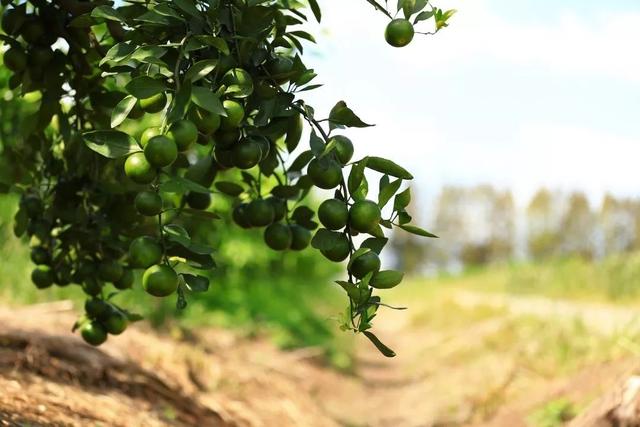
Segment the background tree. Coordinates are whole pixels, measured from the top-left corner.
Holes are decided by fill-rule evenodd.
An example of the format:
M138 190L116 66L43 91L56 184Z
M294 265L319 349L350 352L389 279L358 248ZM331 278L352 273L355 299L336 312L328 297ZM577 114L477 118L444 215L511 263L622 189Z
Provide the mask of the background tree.
M557 253L560 240L560 222L557 212L557 200L549 190L544 188L537 191L530 202L527 208L527 239L528 253L533 259L538 260L554 256Z
M594 256L594 242L595 216L591 209L589 202L584 193L578 192L574 192L569 196L568 205L561 221L561 232L560 250L562 254L569 255L578 255L591 260Z

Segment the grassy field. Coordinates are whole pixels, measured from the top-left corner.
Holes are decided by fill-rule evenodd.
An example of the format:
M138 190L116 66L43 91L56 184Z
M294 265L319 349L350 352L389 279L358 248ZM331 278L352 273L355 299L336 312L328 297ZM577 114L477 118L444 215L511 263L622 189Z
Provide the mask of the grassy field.
M632 253L612 256L605 259L593 262L578 258L556 259L540 263L521 263L468 270L461 275L450 276L444 275L434 278L422 280L426 287L452 286L483 292L494 292L511 294L540 295L557 298L612 302L618 304L634 305L640 303L640 253Z

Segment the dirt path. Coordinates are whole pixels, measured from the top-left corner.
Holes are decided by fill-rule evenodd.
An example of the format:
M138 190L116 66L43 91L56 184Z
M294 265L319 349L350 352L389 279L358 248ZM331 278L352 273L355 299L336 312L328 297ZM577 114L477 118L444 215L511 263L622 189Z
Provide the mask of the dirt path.
M341 379L316 393L330 415L350 426L387 426L410 427L478 424L510 426L529 425L525 417L534 408L553 398L564 396L578 400L600 393L637 367L635 359L595 364L566 377L558 377L535 371L522 354L527 352L527 336L519 337L522 341L507 341L504 349L490 342L511 328L511 318L524 315L570 323L580 322L594 333L610 335L637 326L638 312L627 308L553 300L537 297L496 295L466 291L454 291L442 302L456 309L479 313L479 318L452 328L432 327L430 321L402 312L385 312L375 331L381 339L395 349L398 356L393 359L379 358L366 340L360 340L358 348L358 368L354 379Z
M77 337L66 331L74 316L62 307L62 312L34 309L0 310L0 423L80 426L89 425L192 426L227 425L250 426L287 426L413 427L479 425L513 427L532 425L531 412L559 398L582 403L592 400L637 369L638 347L602 356L593 352L604 338L602 346L613 347L634 345L624 332L637 328L635 311L626 308L524 297L447 290L419 298L420 293L391 294L390 304L411 304L411 311L382 311L375 328L380 338L397 351L398 357L389 360L379 355L365 338L357 337L357 368L353 375L344 375L314 362L316 352L312 349L283 353L264 340L245 340L227 331L201 330L192 335L181 333L170 338L138 326L96 350L81 343ZM574 333L586 337L574 344Z

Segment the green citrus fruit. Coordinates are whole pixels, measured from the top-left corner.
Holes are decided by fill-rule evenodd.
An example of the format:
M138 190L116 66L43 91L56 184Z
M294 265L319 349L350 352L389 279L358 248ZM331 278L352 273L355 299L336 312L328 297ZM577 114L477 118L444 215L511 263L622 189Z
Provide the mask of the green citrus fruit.
M274 250L278 251L282 251L287 249L291 246L292 240L292 234L291 230L288 225L280 223L273 223L266 228L264 232L264 240L268 247Z
M28 218L35 218L41 215L43 209L43 205L42 201L38 195L34 194L27 194L22 197L20 203L21 209L24 209L27 214Z
M309 163L307 171L308 175L315 186L324 189L331 189L337 187L343 179L341 167L337 162L327 158L323 158L322 160L314 159Z
M271 150L271 144L268 138L264 136L260 135L252 135L247 138L247 140L252 142L256 144L260 147L261 153L261 161L266 159L269 155Z
M193 144L197 141L198 135L198 130L195 124L188 120L179 120L171 125L168 132L168 136L174 141L179 151L186 151Z
M43 67L47 65L53 58L54 54L52 50L48 47L42 46L34 46L29 52L29 58L32 62L32 64L36 66Z
M141 215L148 216L155 216L161 213L163 205L163 202L161 197L158 193L150 191L143 191L138 193L135 199L134 204L136 209Z
M381 210L375 202L368 200L362 200L354 203L349 212L349 220L351 229L360 232L366 233L371 231L379 224L381 217Z
M380 260L377 254L373 251L369 251L364 254L359 256L351 261L349 269L350 273L356 278L361 279L367 274L371 272L375 273L379 271L381 264Z
M91 321L89 322L85 322L80 328L81 335L85 342L93 346L98 346L104 343L107 339L107 332L103 326L99 322L95 321Z
M234 165L240 169L249 169L258 164L262 156L262 151L259 144L251 141L246 141L236 145L233 149L233 153L232 156Z
M157 113L163 110L167 102L167 96L163 93L159 93L150 97L142 99L138 101L140 108L144 111L148 113Z
M128 324L128 319L126 315L121 311L117 309L113 309L108 317L103 323L104 326L108 333L114 335L118 335L122 333L127 328Z
M32 261L37 265L44 265L48 264L51 260L50 254L47 249L41 246L37 246L32 248L30 256Z
M103 261L99 266L98 271L98 275L99 279L108 282L115 282L121 278L124 270L121 264L114 260L107 261Z
M391 46L398 47L403 47L409 44L412 40L414 36L414 29L412 24L407 19L393 19L387 26L385 32L385 39Z
M91 318L96 319L102 317L110 312L110 307L108 303L101 299L95 298L91 298L86 300L84 306L86 314Z
M53 283L55 279L55 275L49 266L41 265L35 268L32 272L31 277L32 281L38 289L42 289L50 287Z
M16 72L22 71L26 68L27 64L27 56L24 51L20 48L16 47L12 47L6 51L3 56L4 65L10 70Z
M162 265L154 265L150 267L144 272L142 280L142 286L150 295L158 297L165 297L175 292L178 286L178 276L172 268L166 265L160 264Z
M234 68L230 70L223 76L222 83L227 87L226 92L227 94L237 98L243 98L247 97L253 93L254 88L252 79L249 73L240 68Z
M298 251L302 250L308 247L312 238L311 233L308 229L296 224L291 224L290 226L292 237L290 248L291 250Z
M211 186L217 174L217 168L213 158L210 156L205 156L200 158L192 165L188 168L185 174L185 178L197 183L207 188Z
M54 283L60 287L64 287L70 284L72 279L71 268L68 264L64 264L56 268L58 269L55 274L55 279Z
M321 250L321 253L328 259L335 262L339 262L345 260L349 256L350 250L350 244L348 238L344 234L340 234L337 238L334 246L329 249Z
M132 241L129 248L129 261L130 265L136 268L146 268L154 264L157 264L162 259L162 249L158 242L149 236L141 236Z
M247 229L252 227L251 223L249 220L248 214L247 212L248 204L244 203L238 205L233 209L232 214L232 218L235 223L241 227Z
M148 184L155 180L156 176L155 170L148 161L143 153L139 152L130 155L125 162L124 168L125 170L125 174L133 181L139 184Z
M145 113L137 102L130 111L128 117L130 119L139 119L144 116Z
M95 296L101 293L102 289L102 284L97 278L93 277L88 277L84 280L82 288L84 292L88 295Z
M330 230L339 230L345 227L347 223L349 215L349 211L345 202L338 199L330 199L325 201L319 206L318 213L318 217L323 226Z
M218 131L215 135L215 139L216 147L218 147L226 149L230 148L235 145L238 141L241 135L239 129L230 129L228 130L222 130Z
M113 285L118 289L122 290L131 288L133 284L134 280L134 275L132 270L128 269L124 269L122 276L118 280L113 282Z
M292 151L298 146L302 135L303 129L303 120L301 114L297 114L289 118L286 136L285 140L285 144L290 153Z
M150 139L144 150L144 154L150 164L159 168L171 165L177 158L178 153L178 149L175 142L167 137L162 135L158 135Z
M285 56L279 55L267 63L266 67L269 74L272 79L279 85L285 84L290 78L294 63L292 59Z
M206 135L210 135L218 130L221 124L221 116L217 114L213 113L197 107L194 107L191 111L189 116L200 132Z
M221 128L226 130L229 129L238 128L242 122L244 118L245 112L243 106L239 102L232 100L226 100L223 102L223 106L226 112L227 116L221 118Z
M269 99L274 97L277 95L277 91L276 87L266 80L262 80L255 85L255 93L261 98Z
M189 192L186 199L188 206L193 209L200 210L206 210L210 206L211 202L211 195L208 193L193 192Z
M249 203L246 209L247 217L251 225L255 227L259 227L266 226L274 222L275 213L274 209L270 202L266 200L262 199L256 199Z
M148 143L150 139L154 137L162 134L161 129L160 127L148 127L142 134L140 138L140 145L144 148Z
M222 147L215 147L214 152L214 156L217 163L221 169L226 169L235 167L233 160L233 150L221 148Z
M45 34L45 30L42 24L36 17L29 19L21 26L20 32L24 40L29 44L36 44L43 38Z
M347 165L353 156L354 152L354 148L353 144L350 139L341 135L337 135L333 137L332 136L331 141L335 141L335 152L339 162L343 165Z
M7 8L3 13L1 21L1 26L5 33L10 34L15 34L20 28L23 23L25 18L24 14L21 10L14 8Z
M285 200L275 197L270 197L266 199L272 206L274 211L274 221L278 221L283 220L285 216L287 211L287 203Z

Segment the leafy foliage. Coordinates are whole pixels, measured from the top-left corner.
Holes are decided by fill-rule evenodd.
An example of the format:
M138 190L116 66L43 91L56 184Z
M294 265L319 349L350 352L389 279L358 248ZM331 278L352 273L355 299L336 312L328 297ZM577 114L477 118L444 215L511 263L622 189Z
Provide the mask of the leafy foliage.
M104 2L31 0L27 2L4 1L2 40L11 47L4 55L5 66L14 73L5 84L18 95L38 94L38 105L20 130L20 139L29 142L4 151L1 157L15 159L16 175L2 184L22 194L14 232L31 237L34 283L40 288L78 284L87 295L86 316L76 323L84 338L94 346L106 340L105 326L115 318L136 321L139 317L112 302L113 296L134 286L133 269L146 269L141 284L152 296L176 295L176 307L186 308L190 294L207 291L212 285L204 272L216 268L213 248L189 230L221 217L211 206L211 198L226 198L233 205L232 220L242 228L265 228L265 243L274 250L303 250L311 243L333 262L348 259L348 280L340 283L351 301L341 328L365 333L384 355L394 355L369 330L381 299L373 294L374 289L397 286L403 274L380 270L378 255L386 243L384 228L400 227L413 234L434 236L408 223L409 189L397 193L412 174L392 161L371 156L352 162L353 143L335 130L371 126L340 100L323 119L298 94L315 88L316 73L302 63L303 43L315 41L312 35L298 27L307 20L304 3L279 0L234 0L126 1L115 7ZM348 219L340 230L319 229L312 241L311 234L319 225L306 198L313 187L328 190L348 208ZM438 30L452 13L444 13L422 1L397 3L407 18L430 6ZM382 174L378 204L367 199L369 184L364 172L367 168ZM147 114L158 124L139 135L131 130ZM356 250L353 235L370 235L376 242ZM310 131L309 151L299 147L305 123ZM380 208L394 198L391 217L382 219ZM317 20L322 19L318 3L310 1L311 11ZM108 282L117 289L109 293Z

